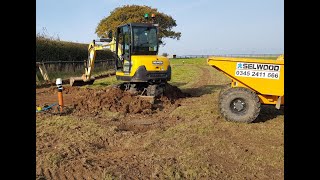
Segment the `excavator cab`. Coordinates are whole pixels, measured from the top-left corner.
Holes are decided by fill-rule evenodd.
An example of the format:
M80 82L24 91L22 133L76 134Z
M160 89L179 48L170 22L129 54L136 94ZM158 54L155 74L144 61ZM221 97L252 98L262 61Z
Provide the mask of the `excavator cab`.
M128 23L117 28L116 37L116 45L115 49L118 56L116 63L116 76L117 80L125 81L126 88L137 90L147 89L147 96L154 96L158 94L162 91L161 87L168 81L170 81L171 77L171 69L168 57L158 56L159 47L158 26L154 24L144 23ZM157 89L161 89L161 90L157 91Z
M158 54L158 46L157 27L150 24L145 24L132 23L126 24L121 26L117 28L116 37L116 53L119 57L117 64L116 62L116 67L117 71L122 72L126 75L130 74L132 66L132 56L156 55Z

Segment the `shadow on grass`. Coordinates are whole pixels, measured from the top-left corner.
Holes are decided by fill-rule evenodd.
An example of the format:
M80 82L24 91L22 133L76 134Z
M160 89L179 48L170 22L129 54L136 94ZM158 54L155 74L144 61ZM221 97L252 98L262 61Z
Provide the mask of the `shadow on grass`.
M94 84L96 86L107 86L112 85L110 83L103 82Z
M189 94L193 97L199 97L206 94L211 94L216 91L218 91L227 87L231 85L229 84L225 84L223 85L205 85L200 87L194 88L188 88L181 90L184 92Z
M182 82L169 82L169 84L173 86L177 86L179 88L182 86L186 85L188 83Z
M284 115L284 109L283 105L280 109L276 109L275 106L276 105L261 105L261 108L260 113L256 120L252 123L256 123L265 122L269 120L271 120L275 118L280 115Z
M115 85L122 84L122 82L121 81L117 81L113 82L114 81L110 82L112 81L108 82L110 81L107 82L105 81L103 82L95 82L93 85L93 87L105 87Z

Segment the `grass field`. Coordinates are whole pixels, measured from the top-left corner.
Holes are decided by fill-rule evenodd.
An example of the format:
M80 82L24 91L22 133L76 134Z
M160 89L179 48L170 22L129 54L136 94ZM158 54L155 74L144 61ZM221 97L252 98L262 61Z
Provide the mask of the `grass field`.
M196 59L171 59L172 77L170 84L177 86L184 92L190 93L192 97L182 99L180 106L168 113L166 118L179 117L179 121L169 126L161 127L142 132L116 131L116 127L105 124L116 116L121 117L118 113L110 112L105 112L102 119L91 118L81 119L73 115L60 116L38 115L36 120L37 136L37 177L51 179L70 177L89 179L125 179L129 178L138 179L284 179L284 152L283 141L284 133L283 124L284 116L283 109L277 110L272 106L263 106L261 113L254 123L246 124L227 122L220 115L218 109L218 95L221 89L229 85L230 80L220 72L207 65L205 57ZM117 82L114 76L98 80L89 88L103 89Z

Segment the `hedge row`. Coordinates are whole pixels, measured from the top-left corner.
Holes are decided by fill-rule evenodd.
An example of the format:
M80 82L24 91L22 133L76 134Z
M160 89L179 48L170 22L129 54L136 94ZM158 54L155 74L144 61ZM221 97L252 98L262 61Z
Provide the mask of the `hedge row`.
M85 44L69 42L63 41L53 40L46 38L41 37L37 37L36 40L36 61L38 62L53 61L82 61L86 59L87 59L88 55L88 44ZM97 60L101 60L112 59L112 57L113 53L111 51L107 50L105 51L97 51L96 61Z

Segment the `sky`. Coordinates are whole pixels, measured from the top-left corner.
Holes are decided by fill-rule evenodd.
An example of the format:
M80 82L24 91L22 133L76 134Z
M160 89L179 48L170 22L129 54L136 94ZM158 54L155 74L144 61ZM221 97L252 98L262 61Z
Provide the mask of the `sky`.
M175 54L179 56L186 55L207 55L230 54L279 54L284 52L284 0L89 0L36 0L36 29L37 33L45 33L51 36L58 37L62 40L83 43L88 43L97 38L95 30L100 20L110 15L110 12L116 8L125 5L146 5L158 9L158 11L171 16L176 20L177 26L172 29L181 33L181 40L166 38L162 40L167 44L164 46L160 46L159 54L166 53L170 55Z

